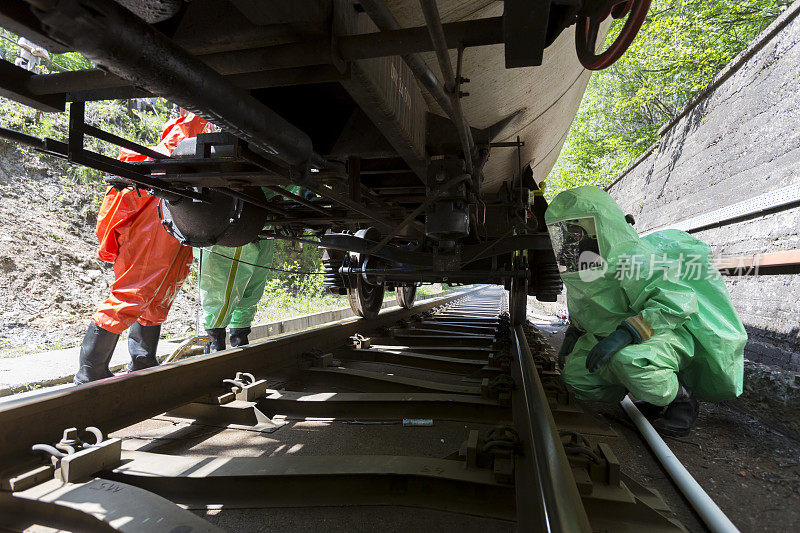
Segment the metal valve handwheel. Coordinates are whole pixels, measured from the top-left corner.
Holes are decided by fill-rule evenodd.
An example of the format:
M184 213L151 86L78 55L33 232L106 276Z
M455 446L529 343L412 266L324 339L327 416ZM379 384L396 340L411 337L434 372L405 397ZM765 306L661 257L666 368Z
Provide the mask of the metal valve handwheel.
M576 28L576 49L579 60L586 69L593 70L601 70L611 65L623 55L635 38L645 19L652 0L604 0L590 3L579 13ZM624 26L614 42L608 49L599 54L595 53L599 29L602 22L610 16L616 20L628 15Z

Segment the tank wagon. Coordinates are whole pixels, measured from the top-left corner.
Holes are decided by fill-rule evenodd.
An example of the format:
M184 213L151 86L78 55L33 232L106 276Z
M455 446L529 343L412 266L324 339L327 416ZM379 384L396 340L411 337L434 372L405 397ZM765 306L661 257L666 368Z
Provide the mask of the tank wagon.
M69 139L37 138L3 128L2 137L104 172L115 186L142 188L161 198L163 226L184 244L238 246L264 237L310 243L324 248L325 285L332 293L347 294L356 313L368 318L376 316L386 290L395 291L399 304L410 307L419 282L503 284L511 293L512 316L518 316L528 294L545 301L555 299L562 287L542 216L547 205L539 186L555 163L592 71L608 66L624 52L644 20L650 0L123 0L4 0L0 5L0 25L54 52L79 51L97 65L96 69L37 75L0 60L0 94L46 112L69 112ZM85 121L85 101L161 96L209 120L220 129L183 142L170 158L102 130ZM121 162L83 148L86 135L137 151L153 159L134 163ZM613 44L603 51L606 33L613 18L626 20Z

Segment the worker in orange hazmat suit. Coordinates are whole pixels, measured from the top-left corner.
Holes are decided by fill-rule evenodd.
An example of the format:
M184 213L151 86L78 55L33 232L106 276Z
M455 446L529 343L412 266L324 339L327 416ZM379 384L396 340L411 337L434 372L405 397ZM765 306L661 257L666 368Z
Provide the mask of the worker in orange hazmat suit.
M162 324L166 318L172 303L188 273L192 259L192 249L180 244L162 227L158 214L158 199L141 190L130 188L120 190L109 186L98 215L97 236L100 244L99 255L103 261L113 263L115 279L110 288L110 294L92 317L80 349L79 369L74 378L76 385L111 376L109 363L121 333L130 327L128 343L131 360L127 367L128 372L158 365L156 350ZM181 116L166 123L159 145L153 149L168 156L182 140L193 137L208 128L208 122L194 114L182 112ZM149 158L122 148L118 159L125 161L141 161Z

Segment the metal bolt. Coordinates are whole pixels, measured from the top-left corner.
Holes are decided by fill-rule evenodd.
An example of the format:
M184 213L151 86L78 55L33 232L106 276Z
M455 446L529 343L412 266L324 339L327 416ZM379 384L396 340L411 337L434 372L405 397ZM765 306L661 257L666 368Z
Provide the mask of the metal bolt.
M77 428L69 428L64 430L60 444L71 444L75 443L79 441L78 436L78 432Z

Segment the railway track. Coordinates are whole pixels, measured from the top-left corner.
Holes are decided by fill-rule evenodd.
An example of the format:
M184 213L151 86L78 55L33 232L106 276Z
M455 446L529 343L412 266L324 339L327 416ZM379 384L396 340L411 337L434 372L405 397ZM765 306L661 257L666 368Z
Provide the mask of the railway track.
M446 531L682 531L660 496L628 476L610 444L617 436L605 421L580 407L560 383L555 354L537 331L527 325L511 327L505 290L490 288L456 294L404 310L384 312L374 321L350 319L322 328L260 342L245 347L0 405L2 488L0 492L0 529L22 530L33 525L73 530L169 531L269 530L406 531L416 528Z

